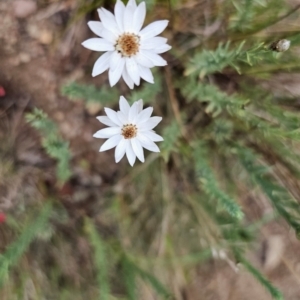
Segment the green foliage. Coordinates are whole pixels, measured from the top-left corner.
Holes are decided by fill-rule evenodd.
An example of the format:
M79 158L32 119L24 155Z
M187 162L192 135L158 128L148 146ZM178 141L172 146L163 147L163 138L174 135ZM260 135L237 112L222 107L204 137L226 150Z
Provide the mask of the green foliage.
M231 67L235 69L238 73L242 73L242 67L245 65L253 66L263 60L270 61L275 61L272 51L265 47L264 43L260 43L246 50L243 50L245 44L244 40L242 43L230 47L231 43L227 42L224 46L223 42L219 44L216 50L202 50L201 52L197 52L190 60L186 67L185 74L187 76L193 74L199 75L200 78L204 78L205 75L211 74L216 72L220 72L227 67Z
M242 219L244 214L238 204L229 196L220 189L218 185L217 180L214 175L213 172L207 162L208 158L206 147L203 143L199 143L194 146L194 159L196 172L200 183L200 186L207 195L211 198L217 200L220 206L224 209L232 216L237 219Z
M94 225L90 219L86 219L85 225L88 236L91 244L92 244L94 251L94 261L96 266L97 272L97 278L99 286L100 300L106 300L110 299L109 274L108 276L108 266L107 262L108 254L107 248L104 242L99 235Z
M225 93L220 91L216 86L200 82L194 78L193 79L189 78L189 80L186 80L182 86L182 93L189 101L196 100L207 103L207 105L205 109L206 113L212 113L212 116L215 117L219 115L225 109L229 111L235 110L243 108L243 106L247 104L248 100L239 97L235 95L230 96Z
M126 287L128 299L133 300L137 299L137 288L136 286L138 277L149 283L157 293L157 294L163 296L165 300L170 297L170 294L155 276L152 275L145 271L135 264L131 258L115 245L113 247L103 240L100 236L91 220L86 219L85 225L89 240L93 247L94 251L94 260L96 265L98 284L99 282L100 300L111 299L111 295L109 285L109 260L107 260L113 256L118 257L122 267L122 279Z
M68 97L72 100L76 101L81 100L85 101L87 103L98 103L102 105L112 105L119 101L119 95L118 91L114 88L109 88L106 86L102 86L101 89L97 89L94 85L89 85L81 84L74 82L62 87L62 94Z
M264 8L267 6L266 0L247 0L235 1L233 0L232 3L236 9L236 13L231 17L229 28L239 31L243 32L247 30L252 29L255 24L254 19L257 14L257 11L260 6Z
M172 123L164 128L162 135L164 137L164 141L161 144L161 152L163 157L165 161L168 161L170 156L171 152L177 149L176 147L176 143L180 137L181 135L179 127L177 122L173 121Z
M131 300L135 300L139 298L137 298L136 281L136 271L135 266L134 266L126 255L125 254L122 258L122 271L125 284L127 290L128 298Z
M253 182L259 185L262 191L266 194L277 211L288 223L295 231L298 236L300 233L300 206L299 202L292 197L287 191L286 189L276 183L272 179L268 178L266 168L258 164L254 154L248 149L239 148L238 152L241 162L247 171Z
M159 295L163 297L163 299L168 299L172 298L170 293L161 283L156 277L146 271L142 269L134 263L127 257L125 260L126 260L126 269L129 270L130 268L130 272L134 272L135 273L139 276L146 282L148 282L157 293ZM131 298L134 299L136 298Z
M27 250L31 243L38 234L44 230L47 224L52 211L52 207L49 201L44 206L32 222L23 229L20 235L15 242L12 243L0 257L0 286L3 284L7 277L10 269L12 266L16 265L18 261Z
M284 299L282 293L267 280L259 271L247 260L241 256L238 256L239 260L250 273L264 286L275 300L282 300Z
M57 160L57 176L60 182L64 182L68 180L71 176L71 172L69 166L70 157L69 144L60 137L58 131L56 124L48 118L47 114L45 114L42 110L35 108L32 113L26 113L26 120L36 129L42 134L42 144L49 156Z

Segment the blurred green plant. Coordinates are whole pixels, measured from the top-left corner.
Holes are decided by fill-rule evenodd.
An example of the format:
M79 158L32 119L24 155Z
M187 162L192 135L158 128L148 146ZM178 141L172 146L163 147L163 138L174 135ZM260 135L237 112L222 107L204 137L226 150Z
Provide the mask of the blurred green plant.
M17 239L7 247L6 251L0 256L0 285L1 287L9 275L10 269L18 263L18 261L22 256L28 249L33 240L37 237L37 235L43 231L48 223L52 210L52 206L50 202L47 202L38 214L34 216L34 220L29 224L22 229L22 231Z
M26 118L27 122L31 124L31 126L38 130L42 135L42 145L50 157L51 157L57 160L57 177L60 182L63 183L69 179L71 175L69 164L71 157L70 155L69 144L60 137L58 132L57 125L53 121L49 119L46 113L39 109L34 108L33 112L26 114Z

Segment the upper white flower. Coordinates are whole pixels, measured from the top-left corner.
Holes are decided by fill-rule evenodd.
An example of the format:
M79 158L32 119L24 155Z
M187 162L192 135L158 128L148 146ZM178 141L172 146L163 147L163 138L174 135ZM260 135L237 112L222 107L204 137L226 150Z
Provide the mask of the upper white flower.
M162 37L157 37L168 25L168 20L156 21L150 24L141 30L145 19L146 11L146 7L145 2L141 2L137 7L135 0L129 0L126 6L119 0L117 0L114 11L115 15L103 8L98 9L98 11L101 22L95 21L88 22L88 25L93 32L101 38L92 38L83 42L82 45L90 50L107 52L100 56L93 67L92 76L96 76L109 69L109 81L111 86L114 86L122 76L127 85L132 89L135 83L138 87L141 78L150 83L154 83L153 76L149 68L156 66L164 66L168 64L159 54L167 51L172 48L167 44L167 39Z
M153 111L153 107L149 107L143 110L143 101L141 100L135 102L131 107L123 96L121 96L119 102L120 111L115 111L109 108L105 108L106 116L97 117L98 120L109 127L96 132L93 136L97 138L105 138L109 139L100 147L100 152L108 150L116 146L115 153L115 160L117 164L123 157L125 153L131 166L133 166L137 157L141 162L145 162L143 148L147 149L154 152L161 152L154 142L163 141L163 138L152 130L162 119L162 117L150 117Z

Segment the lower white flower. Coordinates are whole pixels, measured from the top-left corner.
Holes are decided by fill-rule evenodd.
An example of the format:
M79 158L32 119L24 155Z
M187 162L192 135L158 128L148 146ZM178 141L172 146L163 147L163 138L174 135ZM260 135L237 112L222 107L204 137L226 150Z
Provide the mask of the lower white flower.
M153 111L153 107L149 107L143 110L143 100L136 101L131 107L122 95L119 102L120 110L117 112L109 108L105 108L106 116L97 117L98 120L109 127L96 132L93 136L97 138L104 138L109 139L100 147L100 152L102 152L116 147L115 152L115 160L117 164L123 157L125 153L131 166L133 166L137 156L141 163L145 161L143 148L155 152L161 152L155 142L163 141L163 138L152 130L162 119L162 117L150 117Z

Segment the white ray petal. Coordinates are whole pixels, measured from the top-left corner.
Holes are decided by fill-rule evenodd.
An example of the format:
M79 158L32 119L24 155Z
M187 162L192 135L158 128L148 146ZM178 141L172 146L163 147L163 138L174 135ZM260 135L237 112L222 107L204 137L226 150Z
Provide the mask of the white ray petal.
M130 4L130 1L129 1L125 9L124 14L123 26L124 32L133 32L133 22L132 22L135 9L133 5Z
M115 127L118 125L112 121L106 116L98 116L97 119L103 124L108 126Z
M138 105L136 101L130 108L128 115L128 120L130 123L134 123L134 121L136 118L138 114Z
M113 44L102 38L92 38L83 42L82 45L86 48L95 51L113 51L114 49L114 48Z
M113 52L107 52L98 58L93 67L92 76L94 77L98 75L99 75L105 71L109 68L109 64L110 58Z
M143 100L141 99L136 102L137 104L138 109L138 113L140 113L143 109Z
M151 38L160 34L167 26L169 21L165 20L160 20L162 21L156 21L150 24L140 31L139 35L141 36L141 40L143 41L147 39Z
M110 85L111 87L115 85L120 79L122 75L125 64L125 60L124 59L120 59L122 60L119 60L118 64L113 71L111 68L109 71L109 79Z
M122 126L123 125L119 120L117 116L117 113L113 110L109 108L104 108L105 111L108 117L111 121L115 123L119 126Z
M157 126L157 125L162 119L162 117L152 117L146 122L142 122L144 123L139 124L139 131L141 131L141 132L150 130Z
M126 100L124 96L120 96L119 103L120 110L125 116L129 116L128 115L130 109L130 106L127 100Z
M124 139L123 137L117 146L116 145L115 154L115 160L117 164L124 156L126 151L127 144L129 143L129 141Z
M142 55L146 56L149 60L150 59L155 66L163 66L167 65L167 62L159 55L155 53L151 50L146 50L144 49L140 51Z
M101 8L97 10L102 23L104 27L110 31L117 37L119 34L120 33L119 28L116 22L115 18L113 14L107 10L103 8Z
M135 154L141 162L145 162L144 155L143 149L139 140L135 138L133 138L129 141L131 141L131 145L133 150Z
M117 2L114 9L115 16L116 22L121 33L122 32L124 31L123 23L124 21L124 16L125 6L123 2L119 0L117 0Z
M137 5L135 0L129 0L127 4L127 7L129 5L133 7L135 10L137 7Z
M154 49L166 44L167 40L166 38L160 37L153 37L141 42L140 48L143 49Z
M121 130L120 127L107 127L109 128L105 128L98 131L93 135L93 137L98 138L109 138L113 136L114 135L119 135L121 134Z
M141 111L138 115L136 119L136 124L140 125L140 124L145 122L148 121L153 111L153 107L149 107Z
M134 83L130 76L129 75L126 69L127 68L124 68L123 73L122 75L123 79L129 88L132 89L134 88Z
M101 32L101 37L103 38L114 45L116 44L117 38L111 31L105 28L103 28L103 30Z
M110 70L114 71L119 64L121 59L123 59L120 53L116 51L114 51L110 59Z
M131 58L126 58L126 68L129 75L133 81L138 87L140 83L140 77L137 63L136 63L135 59Z
M99 151L102 152L113 148L118 145L122 138L122 135L115 135L111 137L101 146L101 147Z
M142 146L143 147L148 150L154 152L160 152L160 151L157 145L151 140L146 136L142 134L138 134L137 137L137 138L140 142Z
M154 131L150 130L151 131L146 131L141 134L147 137L154 142L159 142L164 140L161 136L155 133Z
M139 71L139 74L141 78L148 82L153 84L154 83L154 79L152 73L150 69L139 65L138 67Z
M155 66L151 59L150 59L143 54L140 50L138 54L134 56L134 58L138 64L144 67L151 68Z
M166 44L164 45L163 45L152 50L153 51L158 54L164 53L168 51L172 48L170 45Z
M119 119L122 124L126 124L128 123L128 119L127 116L120 111L118 111L117 114Z
M128 141L128 142L126 146L126 155L131 166L133 166L135 162L136 158L136 156L135 152L134 152L131 144L129 140Z
M92 32L97 35L101 37L101 33L104 27L103 26L101 22L97 21L90 21L87 23Z
M132 26L135 33L139 33L143 25L145 19L146 13L146 7L145 2L141 2L135 10L133 18L133 24Z

